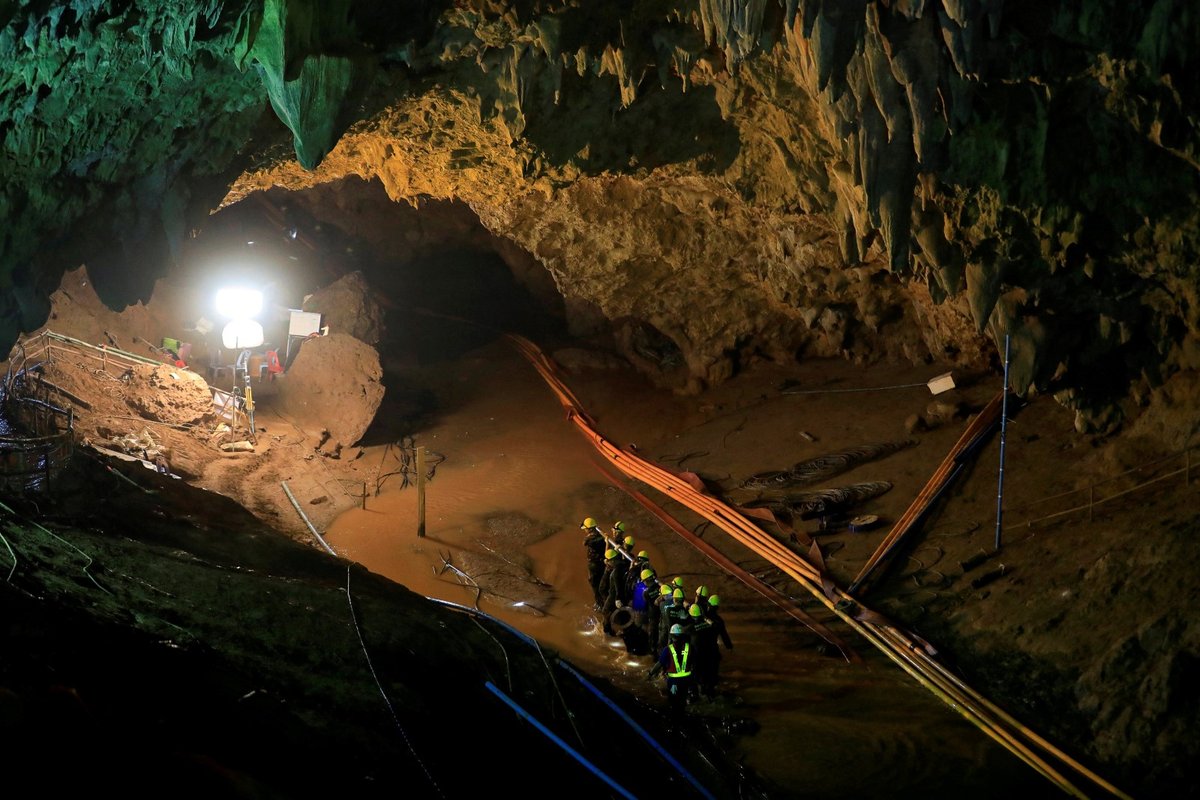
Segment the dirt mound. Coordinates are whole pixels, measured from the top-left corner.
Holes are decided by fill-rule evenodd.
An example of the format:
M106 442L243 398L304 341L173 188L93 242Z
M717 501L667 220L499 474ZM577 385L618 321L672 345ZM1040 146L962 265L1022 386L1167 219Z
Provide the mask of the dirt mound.
M322 313L324 324L328 326L331 332L344 333L371 345L377 344L382 337L384 328L384 310L374 298L371 289L362 273L356 271L341 278L307 298L303 304L303 310Z
M213 400L207 383L201 376L193 372L164 365L139 364L130 368L125 396L129 405L145 418L170 424L187 425L198 423L213 411Z
M354 337L343 333L335 333L328 336L305 340L299 353L280 384L279 401L284 412L303 428L328 430L330 445L353 445L361 438L374 418L384 395L384 388L380 381L382 373L378 351Z

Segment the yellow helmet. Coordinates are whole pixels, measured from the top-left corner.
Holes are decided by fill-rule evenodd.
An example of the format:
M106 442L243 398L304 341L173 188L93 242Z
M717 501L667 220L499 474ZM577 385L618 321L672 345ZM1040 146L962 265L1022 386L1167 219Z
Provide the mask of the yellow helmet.
M696 596L699 597L706 598L708 595L708 588L704 585L699 585L696 590Z
M617 551L613 549L608 549L605 553L605 558L611 560L616 559L618 555Z
M632 548L635 543L634 537L630 536L626 536L623 543L626 548Z
M682 589L677 588L673 591L672 596L675 600L676 599L682 600L684 596Z
M682 577L677 577L673 579L672 583L674 586L682 588L684 584Z
M612 526L614 531L623 532L626 530L626 524L622 521L618 521Z
M648 551L643 550L638 552L637 556L639 559L643 559L648 561L650 557Z
M644 581L654 575L653 570L649 569L643 569L640 574L640 578Z
M583 522L580 527L583 529L588 529L596 527L597 523L594 518L588 517Z
M690 616L695 617L701 617L703 613L699 605L694 604L689 607L688 612Z

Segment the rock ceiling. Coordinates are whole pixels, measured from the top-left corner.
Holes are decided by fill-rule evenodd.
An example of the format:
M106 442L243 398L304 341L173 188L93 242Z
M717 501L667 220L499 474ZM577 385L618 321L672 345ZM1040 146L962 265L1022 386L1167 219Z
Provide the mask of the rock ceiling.
M1078 410L1077 426L1107 428L1120 419L1122 399L1141 397L1175 372L1200 367L1198 245L1200 11L1182 0L1130 3L1090 0L1066 8L1030 0L677 0L481 0L380 2L276 0L182 4L153 0L20 1L0 12L1 207L8 221L0 245L4 341L41 324L61 272L85 260L106 300L119 306L146 294L184 237L212 208L273 185L297 190L354 176L378 180L392 200L453 199L467 203L489 231L533 254L567 301L670 345L675 385L692 388L722 380L750 358L815 356L991 364L1011 334L1013 386L1049 393Z

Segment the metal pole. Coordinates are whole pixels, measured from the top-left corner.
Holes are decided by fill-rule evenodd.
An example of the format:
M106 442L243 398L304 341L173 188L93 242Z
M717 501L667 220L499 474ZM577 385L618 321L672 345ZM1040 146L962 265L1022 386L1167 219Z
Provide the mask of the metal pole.
M417 446L416 451L417 493L418 513L418 521L417 534L418 538L424 538L426 533L425 492L425 450L424 446Z
M1002 406L1000 419L1001 423L997 508L994 542L994 550L999 551L1001 547L1002 521L1003 511L1003 492L1006 436L1007 414L1007 402L1009 383L1010 346L1010 335L1006 333L1005 339L1004 380Z

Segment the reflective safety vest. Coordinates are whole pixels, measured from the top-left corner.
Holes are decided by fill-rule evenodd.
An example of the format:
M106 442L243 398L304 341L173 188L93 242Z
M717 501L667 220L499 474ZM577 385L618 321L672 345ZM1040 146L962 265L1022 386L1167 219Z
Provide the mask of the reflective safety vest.
M682 652L682 659L675 649L675 645L671 643L668 647L674 664L675 671L667 673L668 677L673 678L681 678L690 676L691 673L688 661L690 650L690 644L685 645Z

